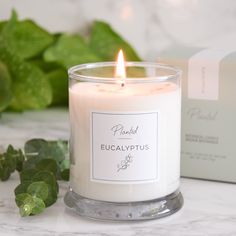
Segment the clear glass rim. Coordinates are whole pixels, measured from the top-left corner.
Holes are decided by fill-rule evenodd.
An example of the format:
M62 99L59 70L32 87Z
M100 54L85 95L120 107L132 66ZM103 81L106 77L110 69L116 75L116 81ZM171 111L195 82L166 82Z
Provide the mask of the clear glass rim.
M149 83L162 82L166 82L170 80L174 80L180 78L182 71L179 69L175 67L170 65L152 62L125 62L125 67L129 67L152 68L164 70L170 74L162 76L157 76L141 78L132 78L126 77L125 79L125 83ZM115 62L96 62L94 63L89 63L77 65L70 68L68 70L69 79L72 79L85 82L102 83L115 83L117 82L117 78L113 77L108 78L108 77L91 76L78 74L75 72L81 71L85 69L92 69L106 67L115 67L117 63Z

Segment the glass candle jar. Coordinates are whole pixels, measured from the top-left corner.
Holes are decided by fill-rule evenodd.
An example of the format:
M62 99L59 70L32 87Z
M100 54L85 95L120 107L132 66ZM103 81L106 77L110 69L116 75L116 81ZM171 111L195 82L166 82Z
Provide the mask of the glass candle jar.
M179 190L180 178L180 147L181 107L180 70L170 66L143 62L126 62L125 66L127 74L126 78L114 78L114 72L116 68L116 62L104 62L79 65L69 69L69 101L71 136L70 141L70 158L71 162L70 181L70 188L65 197L65 202L67 206L74 209L81 215L96 219L119 220L141 220L159 218L173 213L180 209L183 203L183 199Z

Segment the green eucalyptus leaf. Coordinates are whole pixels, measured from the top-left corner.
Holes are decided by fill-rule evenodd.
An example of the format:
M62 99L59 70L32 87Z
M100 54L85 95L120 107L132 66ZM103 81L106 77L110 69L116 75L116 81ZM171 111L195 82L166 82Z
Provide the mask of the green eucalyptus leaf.
M1 33L1 32L7 23L9 21L1 21L0 24L0 35Z
M15 198L16 205L19 207L23 205L24 204L24 200L25 200L27 196L30 197L31 197L29 194L25 193L20 193L22 194L17 194Z
M57 164L55 160L54 159L50 159L46 158L48 159L43 159L38 162L35 167L36 169L41 170L48 171L54 174L55 176L57 172Z
M9 168L11 173L15 171L16 167L16 159L17 151L15 151L12 145L9 145L6 152L4 154L5 160L8 167Z
M60 168L61 174L60 172L60 177L62 180L69 181L70 171L70 161L67 159L63 160L60 164Z
M47 78L51 85L53 93L53 100L51 105L55 106L56 105L68 105L68 75L66 70L64 69L58 69L52 71L47 74Z
M70 167L70 163L69 159L67 159L63 160L60 164L60 167L61 171L66 170L64 169L69 169Z
M51 104L52 98L52 90L50 85L46 78L45 74L38 68L31 64L26 62L21 63L14 73L19 72L13 85L13 91L14 97L11 104L11 107L16 110L35 109L39 109L44 108Z
M34 202L35 206L33 207L31 212L33 215L37 215L43 212L46 207L44 202L41 198L35 197L33 197Z
M46 62L42 59L44 58L38 57L40 58L34 58L30 60L31 63L36 66L40 68L43 72L48 73L49 73L55 70L61 69L61 67L58 63L52 62Z
M6 152L5 153L7 163L8 161L8 166L11 167L11 172L14 172L16 170L21 171L23 163L25 159L24 155L21 149L14 149L12 145L9 145Z
M48 157L55 160L58 163L62 162L67 156L68 154L68 147L67 142L59 140L60 141L49 141L48 144Z
M37 157L32 157L30 158L26 161L23 163L23 170L35 169L36 168L36 164L41 160Z
M100 21L95 21L92 27L92 30L90 38L90 42L89 44L92 50L104 60L113 61L114 61L116 57L119 50L123 48L127 61L140 61L141 59L129 43L122 38L119 34L112 29L110 25L104 22Z
M14 191L15 195L17 195L23 193L27 193L27 190L28 186L33 182L29 181L25 181L23 182L16 187Z
M0 177L1 181L5 181L8 180L11 174L11 172L8 166L3 165L3 166L4 167L0 168Z
M22 183L26 181L32 181L32 180L34 176L37 172L37 170L35 169L26 169L20 172L20 179L21 183Z
M33 182L42 181L49 185L50 186L52 186L53 190L54 188L57 193L58 193L59 189L58 184L55 177L51 172L45 171L40 171L36 172L32 180Z
M23 217L29 216L32 212L32 206L31 205L26 203L26 204L21 205L19 208L20 215Z
M52 100L52 90L49 81L47 81L45 74L39 68L28 62L24 61L10 50L6 46L4 41L0 34L0 60L7 64L9 70L12 78L12 87L13 97L11 102L10 107L15 110L36 109L44 108L50 104Z
M42 39L42 37L39 37L38 40L34 40L39 36L33 31L26 32L25 28L32 28L33 23L28 21L22 23L18 22L17 17L14 11L10 20L6 24L3 28L0 35L0 60L6 64L11 75L12 79L12 98L10 106L12 110L38 109L43 108L47 106L51 103L52 97L52 92L51 87L49 83L46 78L45 74L37 67L30 63L23 60L23 58L27 58L34 55L40 51L47 46L46 40ZM27 36L29 41L26 40ZM40 44L40 47L36 46ZM40 42L39 44L35 41Z
M30 58L35 56L42 52L45 48L52 44L54 40L53 36L46 31L30 20L18 21L16 16L13 12L11 19L6 23L2 29L1 34L2 38L4 39L5 45L8 49L10 49L13 53L21 58Z
M35 172L35 175L34 175L32 180L35 181L43 181L49 185L55 185L56 181L55 177L51 172L45 171L39 171Z
M11 82L11 78L10 74L6 65L0 61L0 112L7 108L11 101L12 97Z
M36 157L42 159L40 158L44 157L48 146L47 141L46 141L42 139L31 139L26 142L24 148L25 155L29 158L34 158Z
M24 160L25 162L25 157L21 149L19 149L16 157L16 170L20 172L21 171L22 171Z
M33 182L41 181L45 182L48 186L48 197L44 200L45 204L47 207L51 205L55 202L56 202L57 198L57 194L59 190L58 183L56 181L55 177L51 172L45 171L38 171L33 178Z
M21 151L19 150L14 149L12 145L9 145L5 153L0 154L0 178L2 181L6 181L14 171L18 168L21 163L21 155L23 155Z
M58 191L56 190L55 186L51 185L48 185L48 195L47 199L44 200L45 204L47 207L52 205L53 204L57 201L57 195Z
M62 34L58 39L56 43L47 49L44 53L44 60L47 62L56 62L63 66L63 67L67 69L72 66L79 64L91 62L101 61L100 57L99 57L95 54L93 52L84 41L80 35L70 35Z
M33 199L31 195L27 193L20 193L22 194L17 194L15 198L15 201L18 207L23 206L21 205L27 204L32 205L30 206L34 207L34 203Z
M31 158L37 157L36 160L45 159L53 159L58 163L59 163L65 159L65 158L68 154L68 148L66 143L62 141L48 141L48 142L42 139L33 139L28 141L27 141L24 148L25 152L25 155L29 158L33 157Z
M41 181L37 181L39 182L34 182L29 185L27 189L27 194L28 192L31 196L39 198L43 200L46 200L48 196L48 186L45 182Z
M70 173L70 169L64 169L61 173L61 179L67 181L69 181Z

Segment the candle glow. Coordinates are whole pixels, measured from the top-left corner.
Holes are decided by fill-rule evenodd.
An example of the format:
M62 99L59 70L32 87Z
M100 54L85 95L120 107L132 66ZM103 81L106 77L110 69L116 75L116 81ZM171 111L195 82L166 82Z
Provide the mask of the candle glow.
M116 65L115 74L115 78L119 78L119 82L120 84L120 81L123 86L125 81L126 75L125 62L124 55L122 50L120 50L117 57Z

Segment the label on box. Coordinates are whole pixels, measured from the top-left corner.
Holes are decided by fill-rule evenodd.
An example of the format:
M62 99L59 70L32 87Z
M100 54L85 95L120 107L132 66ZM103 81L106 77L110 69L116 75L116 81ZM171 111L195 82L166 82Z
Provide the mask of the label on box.
M226 56L232 52L232 49L204 49L193 56L189 59L188 68L188 98L192 99L213 100L218 100L219 94L219 69L221 60Z
M91 158L90 162L91 172L91 181L107 183L119 183L124 184L148 182L156 182L158 178L158 120L159 112L109 112L91 111Z

